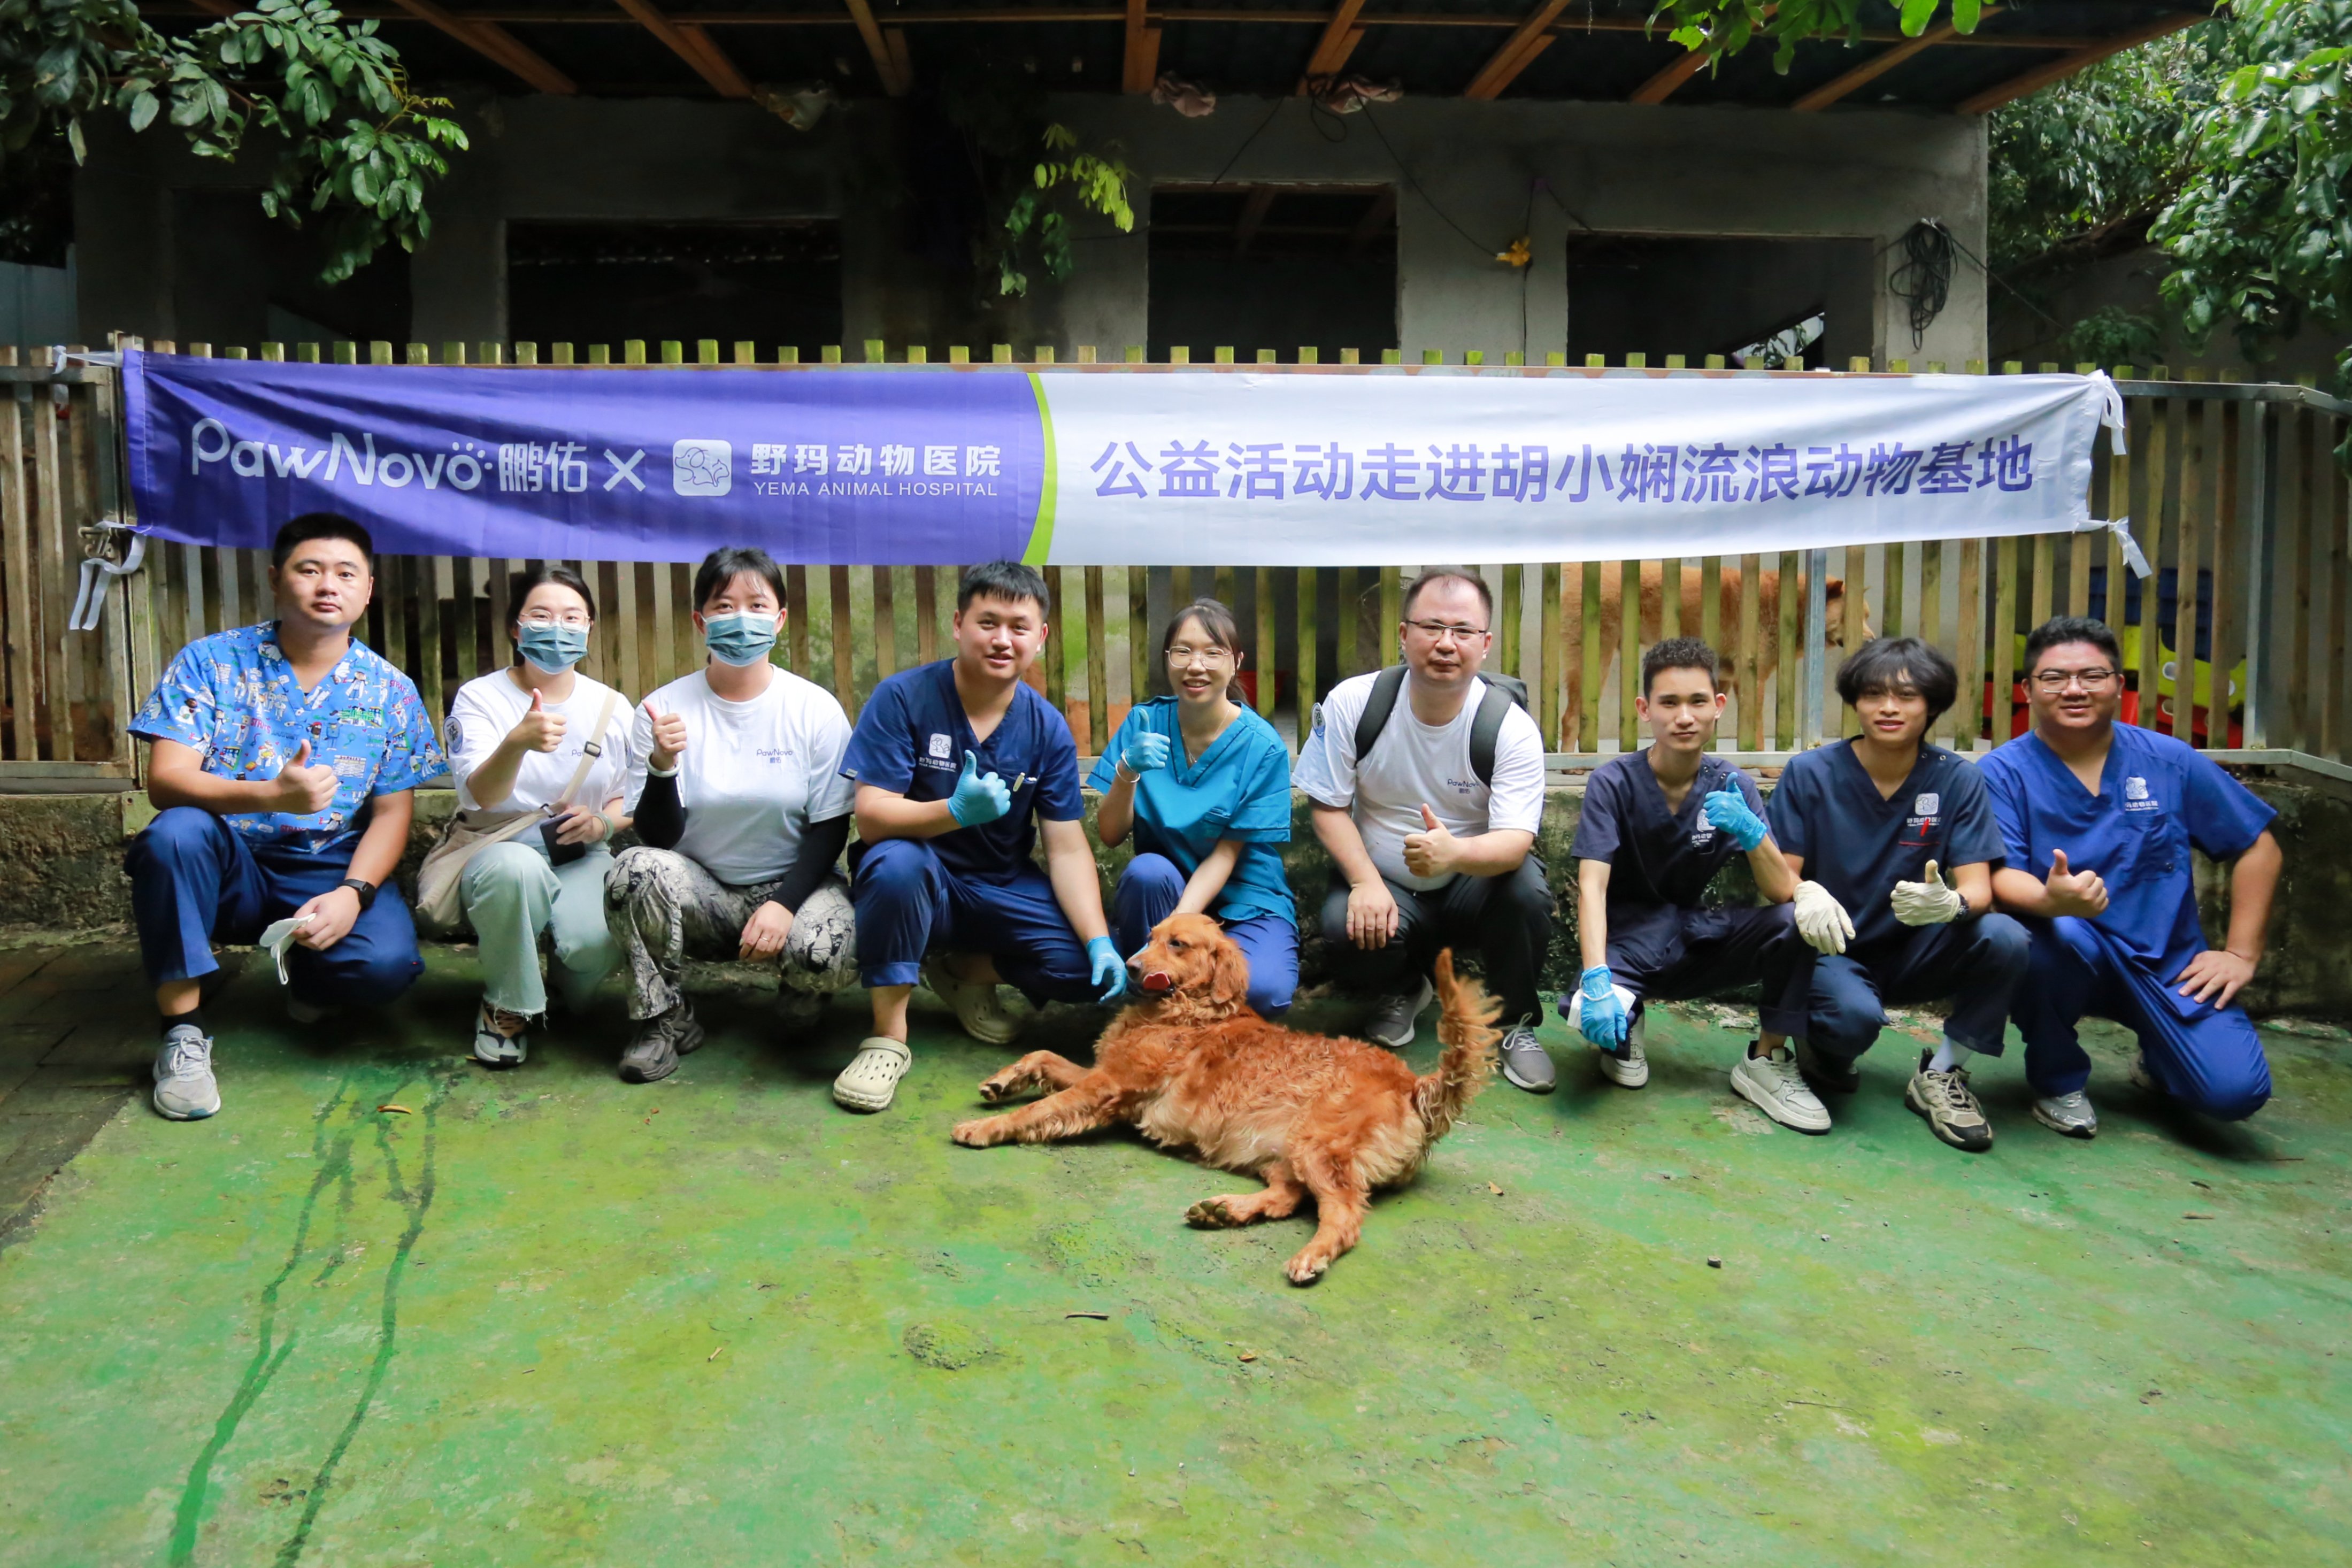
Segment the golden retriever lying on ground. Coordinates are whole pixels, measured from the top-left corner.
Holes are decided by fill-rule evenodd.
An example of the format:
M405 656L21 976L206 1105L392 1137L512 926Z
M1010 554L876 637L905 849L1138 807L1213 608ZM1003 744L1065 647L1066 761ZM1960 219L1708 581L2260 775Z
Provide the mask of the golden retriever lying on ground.
M1213 920L1181 913L1163 921L1129 965L1147 998L1127 1008L1102 1037L1091 1071L1049 1051L1031 1052L980 1085L981 1097L992 1103L1037 1086L1055 1092L1014 1112L958 1123L952 1138L967 1147L1061 1140L1117 1122L1130 1123L1160 1145L1188 1149L1207 1163L1260 1177L1265 1192L1204 1199L1185 1215L1194 1226L1221 1227L1287 1217L1311 1194L1320 1220L1313 1238L1286 1266L1293 1283L1311 1284L1358 1241L1370 1191L1410 1179L1491 1073L1499 1007L1476 982L1456 979L1448 951L1436 960L1433 980L1444 1010L1437 1034L1444 1047L1436 1072L1418 1078L1396 1056L1358 1041L1298 1033L1267 1022L1246 1007L1247 961Z

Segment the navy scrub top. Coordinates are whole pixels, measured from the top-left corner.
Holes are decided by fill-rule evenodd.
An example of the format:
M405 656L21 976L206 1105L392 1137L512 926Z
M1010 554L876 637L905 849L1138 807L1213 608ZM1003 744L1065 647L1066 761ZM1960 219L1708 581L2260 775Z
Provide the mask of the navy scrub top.
M1730 834L1715 827L1704 816L1705 795L1735 787L1753 810L1763 816L1765 805L1756 784L1738 768L1716 757L1705 758L1679 811L1671 811L1646 750L1604 763L1590 775L1570 853L1575 858L1605 861L1612 866L1607 899L1607 919L1612 939L1636 940L1650 924L1679 926L1680 911L1699 907L1706 887L1726 862L1743 854Z
M1864 948L1903 938L1911 931L1895 917L1889 900L1895 881L1923 879L1926 863L1933 858L1946 877L1958 866L1987 861L1998 868L2004 857L2004 844L1978 765L1942 747L1924 743L1910 775L1891 798L1884 798L1857 755L1854 742L1846 741L1803 753L1789 763L1769 802L1768 823L1783 852L1803 858L1802 878L1819 884L1844 907L1856 928L1852 946Z

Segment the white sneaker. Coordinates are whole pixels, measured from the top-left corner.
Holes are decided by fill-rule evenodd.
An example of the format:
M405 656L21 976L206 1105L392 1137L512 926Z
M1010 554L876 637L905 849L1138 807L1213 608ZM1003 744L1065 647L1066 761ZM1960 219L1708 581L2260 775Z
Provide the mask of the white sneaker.
M1832 1123L1825 1108L1805 1082L1792 1054L1785 1045L1764 1056L1744 1056L1730 1073L1732 1089L1776 1121L1797 1131L1811 1133L1826 1132Z
M201 1034L194 1025L178 1025L168 1032L154 1063L152 1102L157 1112L167 1119L183 1121L205 1119L218 1112L222 1103L210 1061L214 1040Z
M2036 1098L2032 1106L2032 1115L2042 1124L2063 1135L2089 1139L2096 1135L2098 1125L2096 1113L2085 1092L2077 1090L2063 1095Z
M994 984L966 982L956 978L944 961L932 958L924 962L920 972L923 984L951 1008L967 1035L986 1044L1003 1045L1011 1043L1020 1032L1017 1021L1002 1007Z
M1618 1086L1636 1090L1647 1083L1649 1076L1645 1052L1646 1011L1634 1015L1629 1026L1625 1050L1623 1056L1595 1047L1598 1063L1601 1074Z

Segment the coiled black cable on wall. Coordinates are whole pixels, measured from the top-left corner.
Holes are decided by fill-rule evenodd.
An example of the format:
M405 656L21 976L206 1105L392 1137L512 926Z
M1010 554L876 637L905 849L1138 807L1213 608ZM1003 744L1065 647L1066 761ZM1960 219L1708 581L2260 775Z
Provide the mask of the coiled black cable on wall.
M1956 241L1938 220L1924 219L1914 224L1897 241L1906 257L1889 277L1889 292L1907 304L1915 350L1922 343L1925 330L1946 306L1955 266Z

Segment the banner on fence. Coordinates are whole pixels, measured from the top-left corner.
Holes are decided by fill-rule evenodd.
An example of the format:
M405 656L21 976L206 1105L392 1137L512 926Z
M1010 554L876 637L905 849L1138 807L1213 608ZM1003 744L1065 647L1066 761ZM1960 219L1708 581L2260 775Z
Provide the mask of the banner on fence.
M125 354L131 486L143 531L185 543L266 548L279 523L305 510L335 510L365 523L385 552L485 557L691 561L720 544L759 543L781 560L814 564L947 563L1016 555L1039 563L1358 564L1675 557L2069 531L2085 523L2094 442L2103 420L2121 434L2121 403L2105 376L1595 375L1585 373L1013 371L971 367L645 370L315 365L163 356Z

